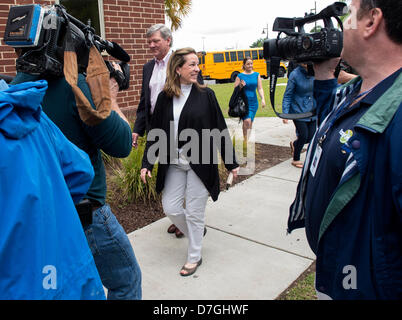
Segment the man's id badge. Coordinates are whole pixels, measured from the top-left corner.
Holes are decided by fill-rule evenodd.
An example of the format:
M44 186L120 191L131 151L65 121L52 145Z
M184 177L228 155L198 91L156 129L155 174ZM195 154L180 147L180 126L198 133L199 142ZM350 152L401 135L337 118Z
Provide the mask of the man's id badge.
M312 162L311 166L310 167L310 171L313 177L314 177L322 154L322 149L320 145L321 144L317 144L316 148Z

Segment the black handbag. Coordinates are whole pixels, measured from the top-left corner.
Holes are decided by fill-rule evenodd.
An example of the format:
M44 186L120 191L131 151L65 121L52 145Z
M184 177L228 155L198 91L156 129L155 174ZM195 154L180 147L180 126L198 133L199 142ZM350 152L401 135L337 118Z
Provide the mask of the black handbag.
M240 86L236 86L233 92L229 102L229 106L228 115L231 117L237 117L242 118L248 114L248 103L247 98L242 87L241 89Z

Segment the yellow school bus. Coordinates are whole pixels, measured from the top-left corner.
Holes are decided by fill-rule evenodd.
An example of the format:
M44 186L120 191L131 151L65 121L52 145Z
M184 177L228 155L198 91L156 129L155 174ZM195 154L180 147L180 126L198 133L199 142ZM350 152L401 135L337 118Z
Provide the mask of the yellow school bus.
M208 52L198 52L199 66L204 79L213 79L219 82L223 82L227 81L234 82L238 74L243 71L242 66L244 57L250 56L253 60L253 65L254 71L259 72L262 78L267 78L267 65L266 61L263 57L263 48L249 48L251 49L228 50ZM286 65L281 61L279 72L279 76L282 77L286 74L287 70Z

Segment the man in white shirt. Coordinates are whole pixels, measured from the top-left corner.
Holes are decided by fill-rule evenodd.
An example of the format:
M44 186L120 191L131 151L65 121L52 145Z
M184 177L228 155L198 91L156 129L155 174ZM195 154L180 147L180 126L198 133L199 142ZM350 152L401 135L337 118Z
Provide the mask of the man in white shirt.
M142 86L140 100L137 110L137 114L133 132L133 147L137 148L137 141L139 136L143 136L148 131L152 114L159 94L163 89L166 78L166 70L168 61L171 53L172 39L171 30L162 24L155 24L148 29L146 35L149 48L154 57L143 66L143 73Z
M148 29L146 35L149 48L154 57L154 58L146 63L143 68L143 75L140 101L137 110L137 114L132 136L132 146L137 149L138 143L137 141L139 136L143 136L148 131L158 95L163 90L166 79L166 71L169 58L171 54L172 38L171 30L162 24L155 24ZM180 238L185 235L173 224L168 229L168 233L175 233L176 237Z

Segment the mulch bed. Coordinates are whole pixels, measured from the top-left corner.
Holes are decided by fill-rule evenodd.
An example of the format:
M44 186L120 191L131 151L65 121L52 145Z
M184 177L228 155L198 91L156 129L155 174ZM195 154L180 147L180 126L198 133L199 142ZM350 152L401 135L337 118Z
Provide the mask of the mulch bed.
M108 188L108 202L114 214L127 233L130 233L160 219L165 217L160 200L146 203L139 202L133 203L127 203L119 200L119 190L111 181L110 176L112 171L106 168L108 179L107 178ZM256 143L255 146L255 172L251 175L243 175L234 180L232 184L233 185L247 179L253 175L287 160L291 157L290 148L280 146ZM226 192L226 180L228 173L226 172L221 174L221 188L222 192Z

